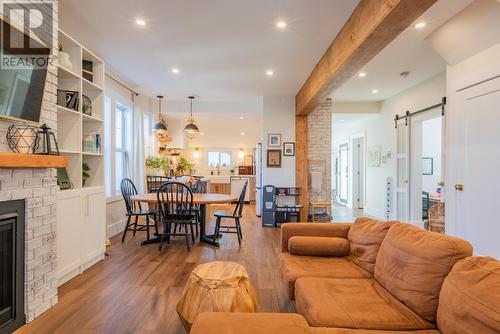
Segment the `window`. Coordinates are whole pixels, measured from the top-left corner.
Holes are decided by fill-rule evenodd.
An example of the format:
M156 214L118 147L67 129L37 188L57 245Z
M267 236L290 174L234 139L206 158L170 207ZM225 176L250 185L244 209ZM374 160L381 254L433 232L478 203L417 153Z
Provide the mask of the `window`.
M230 167L231 165L231 154L232 153L228 152L209 151L208 154L207 160L209 168L210 167Z
M115 191L116 189L115 195L120 195L120 188L121 180L126 177L127 173L126 174L127 153L126 146L127 138L126 123L127 108L119 103L117 102L115 105Z
M105 101L105 170L106 192L106 197L111 200L119 199L121 195L121 182L123 178L130 177L128 164L129 160L131 144L130 132L131 126L130 122L132 109L131 104L127 106L127 99L118 97L119 101L113 97L106 96Z

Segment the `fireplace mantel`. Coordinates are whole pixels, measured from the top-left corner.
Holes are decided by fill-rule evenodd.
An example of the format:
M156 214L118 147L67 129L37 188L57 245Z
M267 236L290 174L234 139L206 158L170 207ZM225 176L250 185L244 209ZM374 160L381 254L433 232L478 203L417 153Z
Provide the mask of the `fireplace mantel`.
M52 168L67 167L68 163L67 158L63 156L46 155L24 154L20 154L4 152L0 152L0 168Z

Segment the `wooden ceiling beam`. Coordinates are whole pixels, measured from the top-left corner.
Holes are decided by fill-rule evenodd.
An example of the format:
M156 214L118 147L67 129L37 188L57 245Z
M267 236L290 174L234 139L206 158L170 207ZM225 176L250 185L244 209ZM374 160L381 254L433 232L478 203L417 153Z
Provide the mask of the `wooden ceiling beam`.
M355 74L402 32L407 28L438 0L361 0L347 21L308 78L296 96L296 115L303 116L311 112L331 94L333 90L339 87Z

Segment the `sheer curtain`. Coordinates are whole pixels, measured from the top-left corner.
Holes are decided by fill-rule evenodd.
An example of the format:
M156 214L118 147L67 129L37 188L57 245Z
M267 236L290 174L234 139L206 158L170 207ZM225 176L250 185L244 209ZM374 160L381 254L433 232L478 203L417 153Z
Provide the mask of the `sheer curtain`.
M131 178L140 193L145 191L145 158L149 153L150 149L145 144L150 142L151 132L150 125L151 115L151 99L141 94L137 96L132 92L119 84L109 77L106 77L105 144L105 166L106 190L108 201L121 200L119 185L122 178ZM124 150L123 155L120 155L120 149ZM118 118L123 115L122 121Z
M144 127L144 114L149 114L148 106L146 97L139 96L135 96L133 106L132 129L132 158L130 162L131 170L131 176L139 192L145 192L145 154L146 150L145 145L145 131L148 131Z

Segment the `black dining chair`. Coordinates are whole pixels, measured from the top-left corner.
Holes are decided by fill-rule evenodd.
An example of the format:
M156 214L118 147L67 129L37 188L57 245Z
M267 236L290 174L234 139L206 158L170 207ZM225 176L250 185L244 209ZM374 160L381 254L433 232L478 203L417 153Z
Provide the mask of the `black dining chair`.
M125 203L127 220L126 226L123 232L122 239L122 244L124 241L128 230L129 231L133 231L133 236L135 236L137 231L146 231L147 235L147 240L150 240L150 217L152 217L154 224L156 235L158 235L157 214L155 211L143 210L140 203L132 200L131 197L138 194L137 189L134 184L130 179L126 178L121 181L121 192ZM146 218L145 225L138 225L138 218L142 216ZM132 224L132 217L136 218Z
M236 233L238 237L238 242L240 245L243 238L241 228L240 220L242 217L242 213L247 185L248 185L248 180L244 185L238 201L235 207L233 212L225 211L217 211L213 214L216 218L215 235L216 237L221 233ZM233 226L225 225L221 225L222 219L233 219L236 224ZM220 228L226 229L225 231L221 231Z
M156 193L159 188L164 184L172 180L171 179L170 177L162 176L146 176L146 180L147 188L149 193Z
M184 236L185 238L187 247L189 252L190 248L189 241L190 237L193 244L195 243L194 237L193 224L195 224L193 220L193 195L191 189L183 183L175 182L169 182L164 184L158 189L157 193L159 213L163 221L163 232L161 235L161 240L159 250L161 251L164 241L170 242L170 237ZM182 234L182 228L184 228L184 232ZM176 230L179 226L179 232ZM190 230L188 232L188 226Z

